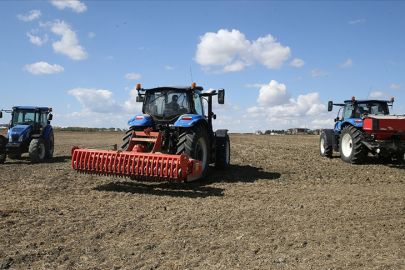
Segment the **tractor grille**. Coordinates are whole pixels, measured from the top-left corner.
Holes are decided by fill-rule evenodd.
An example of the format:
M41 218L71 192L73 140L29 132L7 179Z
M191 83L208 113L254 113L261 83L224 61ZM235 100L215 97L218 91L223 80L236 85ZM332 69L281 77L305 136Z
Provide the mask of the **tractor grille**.
M12 135L12 141L18 141L19 137L18 133L17 135Z

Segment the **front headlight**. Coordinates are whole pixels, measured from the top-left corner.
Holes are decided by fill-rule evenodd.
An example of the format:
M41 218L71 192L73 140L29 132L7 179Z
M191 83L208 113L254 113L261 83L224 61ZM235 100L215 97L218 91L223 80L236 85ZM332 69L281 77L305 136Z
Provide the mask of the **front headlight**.
M9 136L9 142L12 142L12 136Z
M25 133L21 135L18 140L20 142L22 142L24 138L25 134Z

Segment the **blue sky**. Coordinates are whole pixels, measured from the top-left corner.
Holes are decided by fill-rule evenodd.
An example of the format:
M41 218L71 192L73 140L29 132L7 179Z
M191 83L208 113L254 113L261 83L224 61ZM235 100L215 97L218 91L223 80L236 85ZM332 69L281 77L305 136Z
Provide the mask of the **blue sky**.
M135 102L136 94L135 87L138 82L145 88L167 85L190 85L193 80L206 90L224 88L226 92L226 104L213 106L217 116L213 129L226 128L233 132L251 132L255 130L282 129L305 127L312 129L332 127L336 111L328 113L326 105L329 100L341 102L354 96L361 99L370 98L387 99L396 97L392 113L404 115L405 89L405 15L405 1L209 1L71 1L0 1L0 86L1 92L0 109L8 109L16 105L50 106L54 111L53 126L126 127L128 119L141 112L140 103ZM11 119L7 113L0 122L6 123Z

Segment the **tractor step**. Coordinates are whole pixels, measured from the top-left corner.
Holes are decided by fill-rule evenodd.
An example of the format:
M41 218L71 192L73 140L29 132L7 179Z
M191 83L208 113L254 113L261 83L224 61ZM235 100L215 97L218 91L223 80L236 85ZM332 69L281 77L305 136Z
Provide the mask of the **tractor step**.
M122 177L129 177L135 180L149 180L156 181L183 182L198 179L201 174L202 162L197 160L191 159L186 154L176 155L153 153L147 153L130 151L114 151L87 149L82 149L75 146L71 149L72 159L71 167L79 172L86 173L117 176Z

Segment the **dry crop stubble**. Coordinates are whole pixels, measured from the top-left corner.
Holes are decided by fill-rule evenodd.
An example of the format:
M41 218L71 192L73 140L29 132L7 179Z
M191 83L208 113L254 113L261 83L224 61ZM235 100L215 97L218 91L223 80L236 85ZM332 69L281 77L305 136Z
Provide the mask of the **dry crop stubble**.
M405 269L405 228L404 165L382 164L370 157L364 165L355 166L342 162L336 153L331 160L320 157L318 151L318 136L266 136L231 134L231 167L226 171L211 169L206 181L181 185L175 184L138 182L127 179L77 173L70 168L70 150L72 145L110 150L114 144L120 145L124 133L105 132L89 133L55 131L55 159L44 164L30 164L26 155L20 160L8 160L0 168L0 265L14 269L262 269Z

